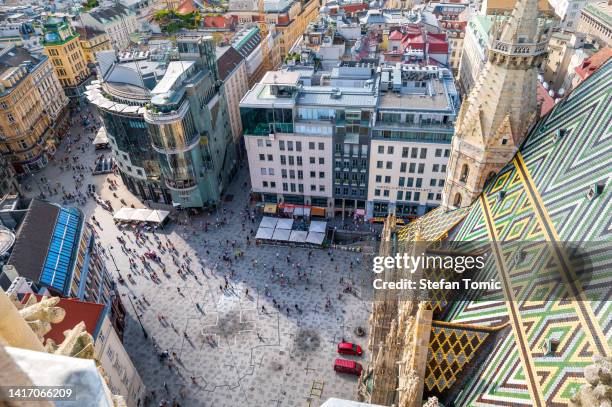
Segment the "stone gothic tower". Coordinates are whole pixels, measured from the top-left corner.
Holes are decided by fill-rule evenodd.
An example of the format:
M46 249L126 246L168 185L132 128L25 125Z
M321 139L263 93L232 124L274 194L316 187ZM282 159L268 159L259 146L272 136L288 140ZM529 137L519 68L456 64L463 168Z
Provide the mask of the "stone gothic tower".
M514 155L526 135L529 127L537 117L538 104L536 98L537 70L546 54L549 31L538 20L538 0L518 0L515 8L510 17L501 22L497 21L491 30L488 53L488 59L473 89L462 105L456 123L444 192L443 207L452 208L469 206L480 194L487 179L499 171Z

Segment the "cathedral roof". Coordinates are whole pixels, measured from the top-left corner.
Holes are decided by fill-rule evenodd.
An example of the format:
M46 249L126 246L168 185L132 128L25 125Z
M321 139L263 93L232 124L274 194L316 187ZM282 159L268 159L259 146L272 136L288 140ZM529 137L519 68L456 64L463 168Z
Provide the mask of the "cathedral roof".
M454 369L450 377L461 382L462 392L442 392L449 389L446 383L431 382L430 390L438 385L436 393L444 404L465 405L496 403L515 405L531 400L532 405L567 404L577 386L586 382L574 374L597 355L610 355L610 344L606 336L612 304L604 299L610 298L612 261L609 256L596 257L599 249L592 245L612 241L612 231L606 218L612 197L608 182L612 165L612 59L608 61L533 126L514 158L486 184L480 197L464 212L451 221L456 211L444 212L440 209L419 218L398 232L398 240L413 240L418 229L425 231L428 238L445 237L445 232L436 225L450 227L453 240L487 242L491 255L487 256L485 267L476 277L484 280L495 278L502 282L502 289L483 292L476 300L473 295L449 302L442 316L447 324L464 324L484 328L509 323L511 331L482 355L482 360L461 373ZM560 242L561 246L532 243L537 242ZM509 242L519 244L521 248L508 249ZM438 358L430 365L435 369L443 359ZM581 264L573 263L579 253Z

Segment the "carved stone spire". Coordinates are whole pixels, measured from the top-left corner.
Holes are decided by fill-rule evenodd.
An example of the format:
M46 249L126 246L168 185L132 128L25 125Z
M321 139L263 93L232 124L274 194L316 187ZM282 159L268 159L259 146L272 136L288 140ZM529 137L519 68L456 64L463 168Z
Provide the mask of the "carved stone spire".
M472 91L462 104L456 124L444 193L443 204L446 208L469 206L481 193L485 182L511 160L524 139L531 124L537 117L537 105L536 92L538 67L546 54L548 36L548 32L538 20L537 0L518 0L512 15L500 25L495 24L490 36L487 61Z

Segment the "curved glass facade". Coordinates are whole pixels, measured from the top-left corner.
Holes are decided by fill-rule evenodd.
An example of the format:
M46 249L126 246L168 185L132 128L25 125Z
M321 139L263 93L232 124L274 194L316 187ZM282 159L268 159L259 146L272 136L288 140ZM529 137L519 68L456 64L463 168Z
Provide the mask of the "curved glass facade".
M182 153L170 154L163 153L159 153L159 159L166 184L170 188L178 189L191 188L196 186L196 174L191 152L186 152Z
M130 158L130 162L135 166L140 167L145 169L147 177L157 178L160 174L160 170L155 152L151 149L146 124L142 117L132 116L124 116L113 114L107 111L100 109L100 114L107 132L113 137L119 150L128 154Z
M149 132L153 146L159 149L165 149L172 150L185 148L193 143L198 135L190 112L187 112L181 120L163 124L159 123L147 123Z

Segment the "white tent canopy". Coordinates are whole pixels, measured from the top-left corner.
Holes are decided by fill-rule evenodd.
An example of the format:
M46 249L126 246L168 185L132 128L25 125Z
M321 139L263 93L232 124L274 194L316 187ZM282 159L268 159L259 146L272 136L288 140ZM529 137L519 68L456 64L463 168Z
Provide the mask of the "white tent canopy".
M309 228L309 232L312 232L321 233L325 234L327 222L323 221L311 221Z
M269 228L259 227L255 237L257 239L268 239L266 240L272 239L273 234L274 230L273 228Z
M293 225L293 219L280 218L277 223L276 226L277 229L284 229L291 230Z
M307 235L308 233L304 231L302 231L292 230L288 241L302 243L306 242Z
M119 221L130 222L147 222L159 224L163 223L167 218L169 216L169 212L164 210L138 209L131 208L127 207L123 207L117 211L114 215L114 219Z
M93 141L93 145L109 144L109 141L105 127L101 127L97 133L96 136Z
M260 224L260 227L269 228L275 228L278 221L278 218L264 216Z
M289 241L291 231L287 229L280 229L277 227L274 231L272 238L273 240L284 241Z
M307 236L306 241L308 243L319 245L323 243L325 237L324 233L313 232L309 232Z

